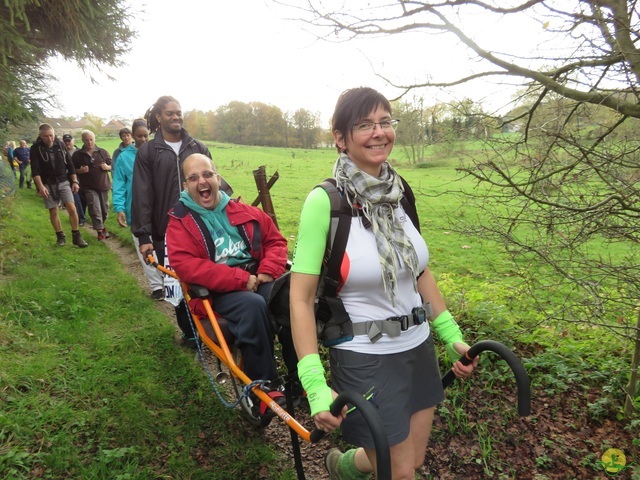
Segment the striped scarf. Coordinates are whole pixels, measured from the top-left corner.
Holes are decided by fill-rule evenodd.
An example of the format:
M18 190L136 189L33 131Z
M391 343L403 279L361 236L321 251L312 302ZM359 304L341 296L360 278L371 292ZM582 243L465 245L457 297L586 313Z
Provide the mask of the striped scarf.
M410 271L414 289L417 293L417 282L418 260L415 250L403 228L394 215L394 209L399 207L404 191L400 178L388 162L383 163L380 177L371 176L359 169L346 154L342 152L334 167L334 177L340 190L344 192L350 205L360 205L364 215L371 224L377 247L382 271L383 287L395 307L395 299L394 292L397 287L397 272L403 265Z

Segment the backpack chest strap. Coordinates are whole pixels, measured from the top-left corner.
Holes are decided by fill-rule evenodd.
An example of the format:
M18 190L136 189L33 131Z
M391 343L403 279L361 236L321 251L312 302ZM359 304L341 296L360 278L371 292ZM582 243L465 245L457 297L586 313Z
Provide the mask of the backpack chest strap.
M422 306L414 308L410 314L397 317L390 317L389 319L352 323L353 335L367 335L372 343L376 343L382 336L382 334L386 334L391 337L398 337L404 331L413 326L422 324L433 315L430 303L426 302Z

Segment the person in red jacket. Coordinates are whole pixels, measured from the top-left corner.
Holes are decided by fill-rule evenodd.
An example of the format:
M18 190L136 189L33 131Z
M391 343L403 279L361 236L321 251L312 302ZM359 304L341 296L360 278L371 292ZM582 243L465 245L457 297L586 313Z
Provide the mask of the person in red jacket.
M213 309L229 322L229 328L243 356L244 371L251 380L274 381L278 376L274 360L273 343L267 298L273 281L285 273L287 261L287 242L268 215L259 209L232 199L220 189L221 179L211 159L202 154L193 154L185 159L182 167L184 180L180 199L170 211L166 236L168 256L172 267L182 282L204 286L211 292ZM272 390L267 393L284 406L284 396L279 390ZM265 403L259 405L261 416L272 416ZM198 314L198 303L197 299L192 306Z

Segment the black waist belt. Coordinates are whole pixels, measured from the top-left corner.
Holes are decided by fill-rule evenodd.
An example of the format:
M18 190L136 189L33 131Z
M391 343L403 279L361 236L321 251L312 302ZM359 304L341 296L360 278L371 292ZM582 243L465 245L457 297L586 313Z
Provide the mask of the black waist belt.
M419 307L414 308L410 314L388 318L384 320L378 320L353 323L353 335L367 335L372 343L376 342L381 338L383 333L392 337L396 337L409 328L416 325L420 325L432 317L432 309L430 303L427 302Z

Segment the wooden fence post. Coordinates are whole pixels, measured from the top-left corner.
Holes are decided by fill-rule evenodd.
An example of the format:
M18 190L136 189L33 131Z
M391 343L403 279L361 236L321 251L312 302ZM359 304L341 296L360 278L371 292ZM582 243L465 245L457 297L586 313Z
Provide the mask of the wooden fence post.
M278 171L273 175L267 183L265 166L260 166L259 168L253 171L254 178L258 192L258 196L251 205L254 206L262 205L262 210L270 216L274 222L275 226L279 229L276 216L270 194L270 189L275 183L279 177Z

